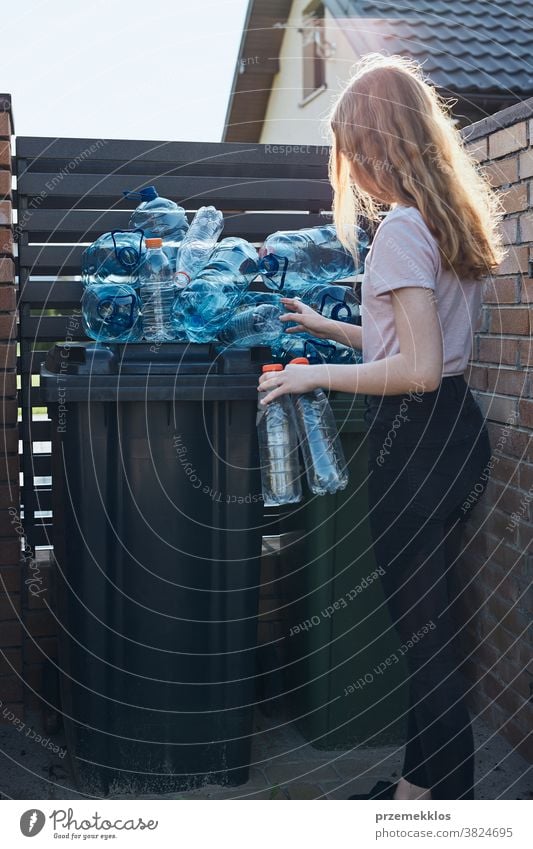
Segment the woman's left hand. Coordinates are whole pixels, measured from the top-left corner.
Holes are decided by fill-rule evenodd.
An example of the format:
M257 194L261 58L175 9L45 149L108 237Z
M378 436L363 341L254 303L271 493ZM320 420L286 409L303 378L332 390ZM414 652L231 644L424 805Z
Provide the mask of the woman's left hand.
M327 376L324 384L324 365L299 365L287 365L283 371L267 372L260 376L258 390L267 393L260 400L261 405L265 405L281 395L291 393L298 394L312 391L320 386L327 385Z

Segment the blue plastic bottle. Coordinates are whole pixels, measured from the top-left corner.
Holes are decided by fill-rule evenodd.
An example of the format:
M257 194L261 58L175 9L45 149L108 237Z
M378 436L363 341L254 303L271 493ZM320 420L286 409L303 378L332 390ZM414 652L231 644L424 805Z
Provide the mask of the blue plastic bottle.
M298 437L293 403L288 395L283 395L266 405L258 404L258 408L256 422L259 448L263 501L266 507L299 502L302 498L302 492L298 446ZM269 364L262 367L263 373L280 371L283 367L277 364ZM259 393L259 400L263 393Z
M97 284L87 286L84 290L81 303L82 309L82 319L84 330L89 337L99 342L132 342L140 339L142 334L142 324L140 318L140 303L138 295L131 286L124 284Z
M82 258L82 282L84 286L106 283L128 284L136 288L138 284L138 270L145 253L145 248L143 240L143 232L139 230L134 231L116 230L103 234L84 251Z
M143 329L143 336L147 341L160 342L166 342L175 339L175 335L172 319L172 308L176 293L176 289L170 264L162 248L162 240L158 238L146 239L146 246L147 250L145 258L139 269L140 293Z
M269 346L275 343L284 331L280 318L283 311L281 307L266 303L262 303L252 306L248 306L243 309L238 309L222 329L219 334L219 340L225 345L236 347Z
M353 324L359 323L360 311L360 305L354 294L352 287L339 284L330 285L326 284L317 284L301 291L299 296L304 303L310 306L326 318Z
M234 237L229 237L222 240L213 251L207 264L196 279L178 293L173 308L173 318L176 326L185 330L188 340L192 342L207 342L215 340L219 332L229 320L233 312L242 300L250 283L258 273L257 250L245 240Z
M338 364L358 364L362 362L362 353L358 350L333 340L320 339L304 333L291 334L283 333L272 347L273 354L285 363L289 360L296 357L306 357L311 364L325 363Z
M261 273L266 286L289 295L298 293L314 283L330 283L360 273L363 267L362 259L357 268L350 252L346 250L337 237L334 224L293 231L279 231L268 236L259 252ZM365 233L358 227L358 241L362 252L368 241Z
M175 281L178 286L184 288L198 276L209 260L218 238L224 227L223 214L213 206L204 206L199 208L195 215L179 249L176 260L176 274Z
M316 389L308 393L296 394L292 396L296 415L296 422L309 488L316 495L332 494L347 487L348 473L344 454L331 407L322 389ZM288 364L310 365L306 358L297 358Z
M188 229L188 223L185 210L173 201L159 196L154 186L149 186L137 191L124 191L125 196L132 197L139 197L141 202L131 215L129 222L129 226L134 229L143 229L145 238L161 238L163 242L163 250L169 260L173 272L174 272L178 250Z

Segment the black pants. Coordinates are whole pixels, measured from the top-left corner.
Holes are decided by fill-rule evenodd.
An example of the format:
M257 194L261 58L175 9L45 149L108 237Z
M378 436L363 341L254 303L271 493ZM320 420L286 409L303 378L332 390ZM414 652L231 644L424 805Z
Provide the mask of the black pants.
M474 789L473 739L465 698L465 683L459 671L450 574L459 551L461 521L466 518L484 488L490 459L490 444L481 412L462 376L444 378L438 390L419 395L367 397L366 421L369 427L369 515L376 561L386 572L381 578L391 616L402 643L409 646L404 655L408 665L410 701L403 777L414 784L431 790L433 799L473 799Z

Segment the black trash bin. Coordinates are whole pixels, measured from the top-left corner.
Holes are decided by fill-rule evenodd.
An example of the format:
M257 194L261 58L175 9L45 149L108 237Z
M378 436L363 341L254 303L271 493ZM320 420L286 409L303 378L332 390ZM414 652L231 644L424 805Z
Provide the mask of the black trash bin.
M221 352L211 345L95 345L54 345L41 372L41 386L52 420L54 543L56 568L61 694L68 749L79 786L91 794L157 792L186 789L206 783L237 785L247 781L254 700L258 596L263 512L255 424L258 378L267 348Z

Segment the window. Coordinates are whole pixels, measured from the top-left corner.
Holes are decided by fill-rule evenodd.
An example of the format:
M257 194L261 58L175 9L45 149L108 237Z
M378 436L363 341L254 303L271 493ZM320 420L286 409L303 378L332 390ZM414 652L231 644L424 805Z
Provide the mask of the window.
M302 49L303 61L303 97L304 101L316 92L323 89L326 84L324 21L324 6L321 2L305 13L302 28L303 45Z

